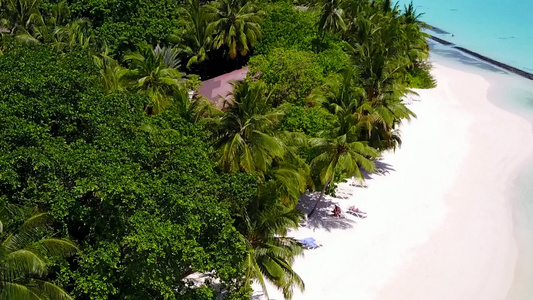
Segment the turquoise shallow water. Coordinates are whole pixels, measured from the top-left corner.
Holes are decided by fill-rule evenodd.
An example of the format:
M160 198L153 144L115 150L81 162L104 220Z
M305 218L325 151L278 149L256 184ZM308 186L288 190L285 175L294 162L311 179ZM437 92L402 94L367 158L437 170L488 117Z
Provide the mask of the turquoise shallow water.
M412 0L418 13L424 13L421 20L450 33L448 34L433 34L458 45L533 74L533 0ZM398 2L401 7L411 1L402 0Z

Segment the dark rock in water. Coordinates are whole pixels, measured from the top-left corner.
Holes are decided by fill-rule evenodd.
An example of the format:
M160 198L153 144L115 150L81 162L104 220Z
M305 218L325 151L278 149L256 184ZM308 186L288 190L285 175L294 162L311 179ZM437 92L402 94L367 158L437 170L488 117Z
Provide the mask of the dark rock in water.
M453 43L447 41L434 36L430 35L430 38L438 42L439 43L447 46L454 45Z
M428 25L428 29L438 34L450 34L450 33L437 27L427 24Z
M533 74L527 72L519 69L498 61L492 59L475 52L469 50L458 46L454 46L454 48L468 54L488 63L492 64L506 70L528 79L533 80Z
M533 74L519 69L498 61L492 59L488 57L484 56L480 54L459 46L453 46L453 48L472 56L480 60L501 68L530 80L533 80ZM445 40L438 38L434 36L430 35L430 38L444 45L449 46L454 44Z

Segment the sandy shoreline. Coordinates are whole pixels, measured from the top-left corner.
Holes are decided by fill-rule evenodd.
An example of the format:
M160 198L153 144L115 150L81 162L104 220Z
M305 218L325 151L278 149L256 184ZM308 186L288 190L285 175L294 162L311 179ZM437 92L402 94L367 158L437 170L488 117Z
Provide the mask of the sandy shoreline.
M436 64L433 72L439 84L436 89L419 91L422 102L414 101L409 107L419 116L416 120L402 126L403 147L394 153L386 153L378 166L385 172L381 175L374 174L366 183L368 188L355 187L348 183L340 184L336 198L328 198L321 211L311 220L308 226L292 233L297 238L314 237L323 247L305 252L305 257L297 258L294 268L306 282L305 293L295 291L294 299L504 299L512 282L517 255L516 245L513 235L513 208L509 195L509 187L521 165L533 152L533 137L530 123L491 104L487 99L490 83L480 76ZM338 203L344 211L352 204L369 213L367 219L358 219L348 215L345 219L321 218L332 203ZM283 299L280 293L270 287L269 293L270 299Z

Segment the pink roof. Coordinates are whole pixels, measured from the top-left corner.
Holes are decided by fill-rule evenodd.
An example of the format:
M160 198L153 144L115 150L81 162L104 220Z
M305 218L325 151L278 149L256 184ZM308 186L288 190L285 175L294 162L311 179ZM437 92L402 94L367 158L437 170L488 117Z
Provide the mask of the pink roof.
M220 96L224 98L227 97L232 90L231 82L245 79L247 74L249 70L246 66L244 68L230 72L214 78L204 81L199 88L199 93L205 97L209 99L216 104L219 109L223 109L224 100L219 97Z

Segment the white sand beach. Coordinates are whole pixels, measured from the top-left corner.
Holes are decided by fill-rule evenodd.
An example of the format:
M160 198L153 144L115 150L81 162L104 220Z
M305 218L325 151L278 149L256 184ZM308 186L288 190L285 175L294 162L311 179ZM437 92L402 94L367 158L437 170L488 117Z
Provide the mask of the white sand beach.
M403 144L396 152L385 153L378 165L384 174L373 174L366 182L367 188L355 187L350 182L339 185L336 199L329 196L307 226L290 234L298 238L314 237L323 247L305 251L305 256L296 259L294 268L307 284L304 292L295 291L294 300L327 299L454 299L504 299L512 282L518 250L513 235L513 209L510 193L514 179L522 164L533 152L533 135L530 123L491 104L488 98L490 83L480 76L435 64L433 72L438 82L437 89L419 91L421 101L415 101L409 106L419 117L401 127ZM368 213L368 218L360 219L345 213L345 219L325 216L335 202L345 211L353 205ZM281 294L272 287L268 290L270 299L283 299Z

